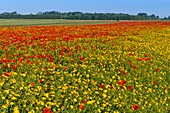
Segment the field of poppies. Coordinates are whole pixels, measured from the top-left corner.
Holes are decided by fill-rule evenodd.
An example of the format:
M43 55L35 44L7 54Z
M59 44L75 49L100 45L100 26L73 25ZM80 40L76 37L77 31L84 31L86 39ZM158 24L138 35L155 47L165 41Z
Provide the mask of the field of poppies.
M88 113L128 113L132 112L139 113L168 113L170 109L170 22L118 22L113 24L93 25L58 26L22 26L0 27L0 113L55 113L59 112L68 113Z

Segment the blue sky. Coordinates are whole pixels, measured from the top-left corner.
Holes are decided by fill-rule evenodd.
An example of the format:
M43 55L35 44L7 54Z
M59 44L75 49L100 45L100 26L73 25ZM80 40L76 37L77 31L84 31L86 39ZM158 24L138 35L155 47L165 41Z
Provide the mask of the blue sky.
M0 13L5 12L9 12L16 11L19 13L24 14L41 12L50 11L70 12L74 11L89 12L104 12L117 13L121 13L136 14L140 12L145 12L149 14L153 14L158 15L161 17L170 16L170 0L0 0Z

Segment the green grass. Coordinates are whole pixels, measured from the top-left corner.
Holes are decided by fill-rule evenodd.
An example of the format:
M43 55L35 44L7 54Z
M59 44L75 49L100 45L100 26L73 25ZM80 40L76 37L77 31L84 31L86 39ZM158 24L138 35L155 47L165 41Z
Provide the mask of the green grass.
M110 20L72 20L56 19L0 19L0 26L21 26L36 25L82 25L86 24L84 25L91 24L107 24L115 22L116 21Z

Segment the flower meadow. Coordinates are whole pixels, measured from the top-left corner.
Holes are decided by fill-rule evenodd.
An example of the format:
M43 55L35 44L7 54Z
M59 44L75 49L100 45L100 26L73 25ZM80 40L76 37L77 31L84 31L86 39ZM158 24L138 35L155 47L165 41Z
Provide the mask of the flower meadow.
M0 27L0 113L56 113L60 112L67 113L102 113L128 113L132 112L139 113L168 113L170 109L170 22L118 22L118 23L98 25L86 25L64 26L22 26Z

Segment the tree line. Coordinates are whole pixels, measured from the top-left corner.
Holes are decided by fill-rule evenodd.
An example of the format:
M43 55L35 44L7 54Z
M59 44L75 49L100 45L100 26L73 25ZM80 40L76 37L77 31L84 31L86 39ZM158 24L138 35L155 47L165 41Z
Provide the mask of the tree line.
M5 12L1 14L0 13L0 18L3 19L64 19L81 20L156 20L160 19L159 16L154 15L156 14L149 15L146 13L138 13L137 15L133 15L120 13L119 14L115 13L91 13L75 12L71 12L63 13L55 11L52 11L48 12L39 12L35 14L19 14L16 12ZM164 19L170 19L170 15L168 18L165 17Z

